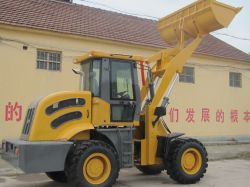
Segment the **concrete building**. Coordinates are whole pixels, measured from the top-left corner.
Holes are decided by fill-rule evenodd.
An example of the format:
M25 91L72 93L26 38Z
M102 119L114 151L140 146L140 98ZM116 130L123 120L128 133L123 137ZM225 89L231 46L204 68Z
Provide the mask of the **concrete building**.
M121 14L88 7L67 2L51 0L0 0L0 90L0 140L4 138L17 138L20 134L26 110L30 102L35 99L56 91L69 90L77 90L79 83L78 77L72 73L71 69L76 67L72 62L74 57L90 50L97 50L114 53L143 55L147 57L168 46L161 40L154 21ZM168 110L167 118L170 128L174 131L186 132L189 136L198 136L202 138L221 139L250 139L250 56L214 37L209 35L204 40L187 64L171 97L171 104Z

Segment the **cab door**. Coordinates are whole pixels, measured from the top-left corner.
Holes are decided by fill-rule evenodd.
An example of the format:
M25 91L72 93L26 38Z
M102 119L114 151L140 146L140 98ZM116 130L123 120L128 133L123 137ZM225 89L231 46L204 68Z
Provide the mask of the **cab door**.
M121 122L131 122L131 125L135 121L139 121L140 105L140 92L138 83L137 72L135 62L126 60L112 59L103 59L103 82L105 78L109 85L104 84L105 88L101 89L106 93L106 99L110 105L110 123Z

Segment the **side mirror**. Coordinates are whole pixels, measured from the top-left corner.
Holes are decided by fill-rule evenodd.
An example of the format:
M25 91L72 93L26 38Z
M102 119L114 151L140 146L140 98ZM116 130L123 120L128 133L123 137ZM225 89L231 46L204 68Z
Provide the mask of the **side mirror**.
M84 73L79 69L72 69L72 71L76 74L82 75Z

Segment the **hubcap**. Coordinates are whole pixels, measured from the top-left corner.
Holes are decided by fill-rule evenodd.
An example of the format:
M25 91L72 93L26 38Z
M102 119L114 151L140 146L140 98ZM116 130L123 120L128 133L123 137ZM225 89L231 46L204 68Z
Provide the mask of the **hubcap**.
M190 149L185 150L181 158L181 166L184 172L192 175L197 173L200 169L202 165L202 157L200 153L197 149L193 148L188 148Z
M93 153L84 161L83 170L83 174L85 179L91 184L93 184L98 185L103 183L109 178L111 171L111 165L110 161L107 156L101 153Z

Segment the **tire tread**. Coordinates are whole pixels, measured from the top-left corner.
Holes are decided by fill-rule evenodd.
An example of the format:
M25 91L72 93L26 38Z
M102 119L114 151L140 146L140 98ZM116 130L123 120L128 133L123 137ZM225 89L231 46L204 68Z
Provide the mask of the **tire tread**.
M206 172L206 171L208 164L207 165L208 159L207 152L203 144L199 141L195 139L190 138L188 139L176 139L176 140L172 142L167 158L165 161L165 165L167 170L167 174L174 180L182 184L192 184L197 182L203 177ZM190 143L198 144L201 148L203 156L202 162L202 167L196 176L192 177L188 177L184 175L183 174L180 170L178 164L178 159L177 161L178 156L182 149L185 144L189 144Z
M82 176L81 172L76 172L78 165L80 161L81 155L90 148L96 146L103 147L108 150L114 154L117 162L117 172L116 172L114 177L111 178L111 181L109 181L109 185L108 186L104 185L98 185L101 187L109 187L113 185L116 181L119 175L119 169L120 171L119 162L119 157L117 153L112 146L111 146L104 142L95 140L91 140L87 141L84 141L75 143L68 156L66 162L65 171L68 178L68 182L72 185L70 186L77 186L81 187L82 186L80 182L79 178L83 177ZM92 187L93 185L88 186L84 185L84 187Z

